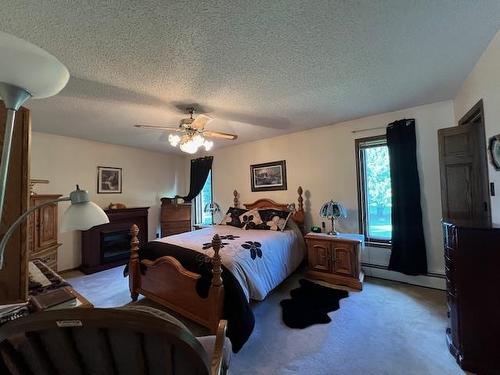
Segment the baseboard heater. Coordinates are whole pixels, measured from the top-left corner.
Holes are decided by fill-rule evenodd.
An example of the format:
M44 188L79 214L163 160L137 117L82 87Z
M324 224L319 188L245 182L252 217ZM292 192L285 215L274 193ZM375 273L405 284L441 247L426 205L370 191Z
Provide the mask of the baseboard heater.
M412 276L402 274L389 270L387 266L367 263L362 263L362 266L365 270L366 277L367 276L395 281L437 289L444 290L446 289L446 282L444 274L436 273L427 273L426 275Z

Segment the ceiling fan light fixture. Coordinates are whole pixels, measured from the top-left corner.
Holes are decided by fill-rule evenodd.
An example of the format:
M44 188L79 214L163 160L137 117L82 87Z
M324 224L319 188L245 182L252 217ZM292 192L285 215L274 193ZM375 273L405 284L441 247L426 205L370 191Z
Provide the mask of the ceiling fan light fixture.
M178 135L174 134L170 134L168 138L169 143L174 147L176 147L179 143L181 141L181 137Z
M182 151L190 154L194 154L198 151L198 147L194 141L190 140L189 141L181 143L179 147L181 150Z
M214 144L212 141L205 140L204 144L203 145L206 151L210 151L212 148Z

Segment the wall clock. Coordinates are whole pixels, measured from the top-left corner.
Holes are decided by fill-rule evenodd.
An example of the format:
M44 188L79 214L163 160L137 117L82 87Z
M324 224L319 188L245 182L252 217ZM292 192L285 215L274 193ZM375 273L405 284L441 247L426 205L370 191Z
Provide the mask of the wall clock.
M495 136L494 136L489 139L489 149L492 163L497 171L500 170L500 134Z

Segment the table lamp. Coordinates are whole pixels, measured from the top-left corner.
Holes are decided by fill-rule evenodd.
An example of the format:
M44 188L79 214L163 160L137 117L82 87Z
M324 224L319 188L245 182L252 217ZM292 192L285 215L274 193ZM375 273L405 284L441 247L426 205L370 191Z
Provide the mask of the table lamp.
M331 200L322 205L320 212L320 217L331 219L332 223L332 228L331 232L326 233L332 235L338 235L338 233L335 229L335 220L342 218L347 218L347 212L344 206L340 202L336 202Z
M205 205L204 210L205 213L210 213L212 216L212 225L214 221L213 219L213 216L218 213L221 212L221 209L219 204L215 202L210 202Z

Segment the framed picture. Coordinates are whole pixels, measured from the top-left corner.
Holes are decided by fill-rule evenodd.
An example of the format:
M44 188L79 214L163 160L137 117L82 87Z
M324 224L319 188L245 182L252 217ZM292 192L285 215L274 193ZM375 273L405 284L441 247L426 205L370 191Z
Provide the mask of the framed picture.
M286 161L284 160L272 162L252 165L250 166L251 178L251 188L252 192L282 190L287 190L286 169Z
M122 168L106 167L98 166L97 187L97 194L117 194L122 193Z
M489 149L491 160L492 163L495 168L495 170L499 171L500 169L500 135L492 136L489 140Z

